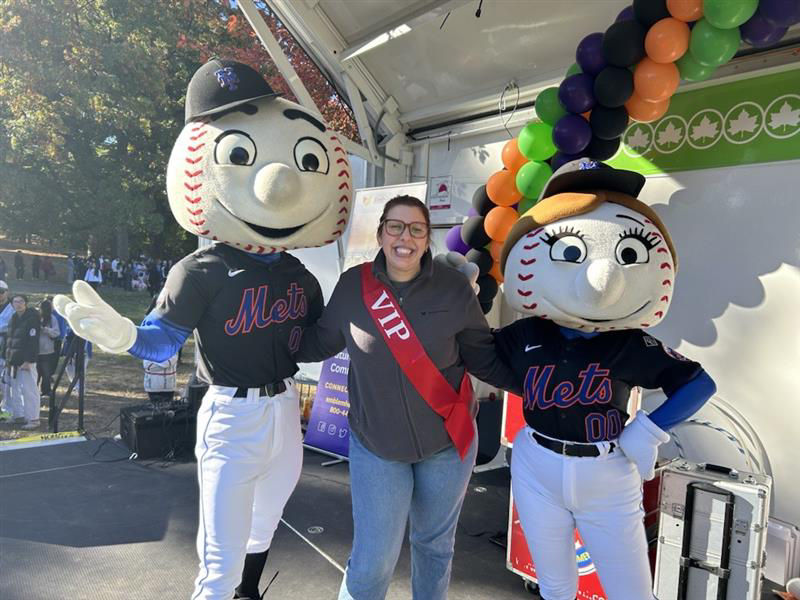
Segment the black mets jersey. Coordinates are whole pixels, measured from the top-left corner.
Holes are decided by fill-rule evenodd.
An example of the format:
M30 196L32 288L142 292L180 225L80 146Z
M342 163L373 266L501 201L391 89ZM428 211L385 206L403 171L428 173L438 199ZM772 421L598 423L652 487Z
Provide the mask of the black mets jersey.
M517 321L495 333L495 342L501 357L523 382L523 408L526 424L548 437L573 442L594 442L617 439L629 415L626 411L631 388L637 386L647 389L661 389L668 395L696 376L701 370L701 365L687 359L641 330L633 329L600 333L592 337L567 338L556 323L536 317L531 317Z
M185 257L171 269L153 312L169 324L188 330L194 330L200 357L197 374L204 383L235 387L256 387L276 382L293 375L298 369L292 355L298 348L303 328L315 322L323 310L323 299L318 280L294 257L283 252L277 260L265 263L246 253L222 244L217 244Z

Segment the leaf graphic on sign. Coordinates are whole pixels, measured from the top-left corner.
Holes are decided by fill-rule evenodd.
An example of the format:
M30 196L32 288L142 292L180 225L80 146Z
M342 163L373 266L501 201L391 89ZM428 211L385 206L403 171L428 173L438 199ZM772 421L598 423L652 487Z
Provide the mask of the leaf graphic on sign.
M791 105L787 102L784 102L778 112L770 114L769 128L774 129L796 127L800 122L800 108L796 109L792 109Z
M732 136L744 132L751 133L757 129L757 122L758 120L756 115L750 115L743 107L735 118L728 123L728 133Z
M718 134L718 123L714 123L709 120L707 116L704 115L699 124L692 128L691 136L694 141L701 140L705 138L715 138Z
M662 132L658 132L658 145L671 145L678 144L681 140L683 133L682 127L675 127L673 123L669 122Z
M633 134L628 137L627 142L628 146L632 148L645 148L649 145L650 137L643 128L638 128L634 130Z

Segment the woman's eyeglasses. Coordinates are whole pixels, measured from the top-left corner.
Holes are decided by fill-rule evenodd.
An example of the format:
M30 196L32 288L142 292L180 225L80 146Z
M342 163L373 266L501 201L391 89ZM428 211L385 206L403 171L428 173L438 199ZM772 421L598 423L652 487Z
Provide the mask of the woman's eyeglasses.
M389 235L393 237L397 237L401 236L407 227L412 238L421 239L427 237L429 229L427 224L423 222L418 222L406 223L402 221L393 219L386 219L383 223L384 231Z

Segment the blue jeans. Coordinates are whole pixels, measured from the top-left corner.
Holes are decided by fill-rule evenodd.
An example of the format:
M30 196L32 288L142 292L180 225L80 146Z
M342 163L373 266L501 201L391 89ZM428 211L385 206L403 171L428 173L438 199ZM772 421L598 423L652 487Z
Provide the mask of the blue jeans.
M456 527L477 453L477 433L463 462L453 446L415 464L385 460L369 452L351 432L349 451L351 490L354 527L353 548L339 594L339 600L384 600L402 547L406 523L410 519L411 564L412 568L412 592L414 600L446 600L450 578Z

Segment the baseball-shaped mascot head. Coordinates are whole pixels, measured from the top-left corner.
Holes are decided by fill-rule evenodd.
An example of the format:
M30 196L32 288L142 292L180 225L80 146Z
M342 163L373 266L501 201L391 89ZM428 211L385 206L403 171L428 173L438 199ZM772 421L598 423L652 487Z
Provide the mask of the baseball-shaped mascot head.
M186 101L186 124L172 150L167 171L167 190L171 209L177 222L191 233L254 253L268 253L295 248L321 246L332 242L342 235L349 219L352 185L348 158L338 136L327 127L319 114L278 97L256 71L241 63L213 58L197 71L189 84Z
M506 299L514 309L524 314L548 319L566 327L592 332L651 327L663 319L671 301L677 266L677 256L667 229L654 211L636 197L645 183L644 177L634 172L614 169L596 161L581 159L567 164L556 171L543 191L540 201L523 215L513 227L503 247L501 258Z

